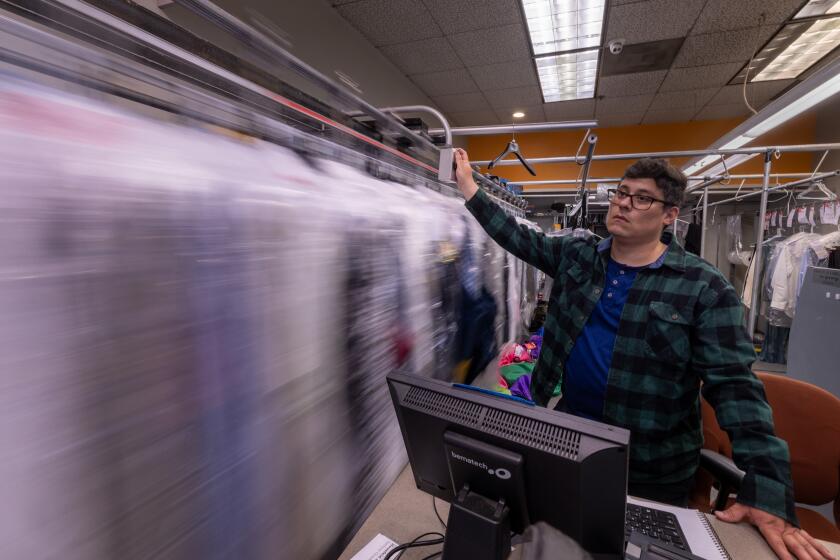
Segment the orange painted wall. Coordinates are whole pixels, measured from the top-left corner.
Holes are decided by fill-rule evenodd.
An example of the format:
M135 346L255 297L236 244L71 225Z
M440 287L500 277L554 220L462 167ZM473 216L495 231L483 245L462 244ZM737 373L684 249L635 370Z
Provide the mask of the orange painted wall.
M596 129L598 140L595 154L646 152L703 149L738 125L743 119L712 120ZM584 134L583 130L516 134L521 151L527 158L574 155ZM804 144L815 142L816 118L811 115L790 122L756 140L753 145ZM535 165L536 177L532 177L521 165L497 167L492 172L513 181L564 179L576 179L581 168L574 163ZM469 137L467 143L467 149L472 161L492 160L504 149L510 139L510 134ZM784 154L781 159L773 162L773 171L783 173L811 172L813 157L810 153ZM631 161L594 161L591 167L590 177L620 177ZM763 170L760 156L737 167L732 173L759 173ZM563 185L534 185L526 188L530 190L563 188ZM672 164L683 166L691 158L672 158Z

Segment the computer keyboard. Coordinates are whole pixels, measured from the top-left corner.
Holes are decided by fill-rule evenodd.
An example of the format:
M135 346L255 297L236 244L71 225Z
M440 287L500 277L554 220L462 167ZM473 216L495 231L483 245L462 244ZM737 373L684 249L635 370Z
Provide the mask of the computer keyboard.
M675 515L671 513L642 506L628 503L626 512L625 529L625 539L629 538L631 531L635 531L685 551L689 551L685 537Z

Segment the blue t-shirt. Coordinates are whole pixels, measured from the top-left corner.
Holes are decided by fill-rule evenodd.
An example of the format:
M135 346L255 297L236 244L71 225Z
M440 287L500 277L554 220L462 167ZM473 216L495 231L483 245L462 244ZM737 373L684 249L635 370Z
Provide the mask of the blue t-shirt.
M610 258L608 262L604 291L566 361L562 407L570 413L595 420L602 420L605 393L612 356L622 311L635 278L639 271L644 268L658 268L664 260L666 250L657 261L645 267L631 267L617 263ZM599 246L599 251L609 250L611 238L607 238Z

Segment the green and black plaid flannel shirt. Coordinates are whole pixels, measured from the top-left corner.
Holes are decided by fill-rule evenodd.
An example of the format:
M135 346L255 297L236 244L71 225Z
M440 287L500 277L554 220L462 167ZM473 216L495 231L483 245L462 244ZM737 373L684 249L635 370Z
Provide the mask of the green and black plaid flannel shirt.
M775 436L772 415L761 381L750 370L756 355L745 328L742 304L733 287L708 263L686 251L666 232L662 241L670 245L661 268L639 270L622 312L608 377L602 420L631 430L630 482L635 483L674 483L691 478L697 470L702 442L699 390L715 410L719 425L731 437L734 462L746 473L737 501L767 511L797 525L787 443ZM562 384L565 362L604 289L608 250L599 251L597 241L566 237L548 237L519 224L480 191L465 205L493 239L515 256L554 277L540 358L533 374L531 392L537 404L545 406L558 382Z

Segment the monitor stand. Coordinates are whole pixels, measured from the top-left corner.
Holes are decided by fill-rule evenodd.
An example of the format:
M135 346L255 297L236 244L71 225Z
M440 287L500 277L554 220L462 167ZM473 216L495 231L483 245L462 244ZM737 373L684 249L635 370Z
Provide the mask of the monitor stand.
M502 500L492 500L471 491L466 484L460 491L456 499L451 502L443 551L442 560L505 560L510 553L511 543L509 509Z

